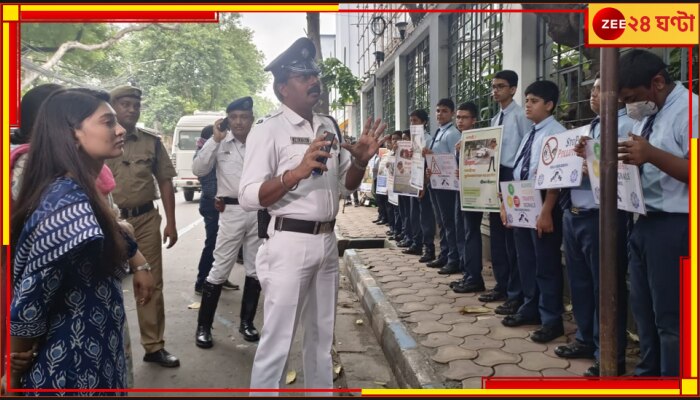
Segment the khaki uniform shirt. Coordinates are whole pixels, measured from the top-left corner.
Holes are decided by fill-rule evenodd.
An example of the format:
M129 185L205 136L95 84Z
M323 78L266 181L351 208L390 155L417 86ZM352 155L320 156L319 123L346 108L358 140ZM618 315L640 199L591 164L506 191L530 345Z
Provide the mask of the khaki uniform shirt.
M132 132L126 134L123 156L105 161L112 171L116 182L116 187L112 194L115 202L121 208L133 208L157 199L156 183L153 178L155 169L155 178L159 181L172 179L176 173L168 154L161 140L157 162L157 166L153 167L156 162L156 143L158 139L157 135L143 129L137 128Z

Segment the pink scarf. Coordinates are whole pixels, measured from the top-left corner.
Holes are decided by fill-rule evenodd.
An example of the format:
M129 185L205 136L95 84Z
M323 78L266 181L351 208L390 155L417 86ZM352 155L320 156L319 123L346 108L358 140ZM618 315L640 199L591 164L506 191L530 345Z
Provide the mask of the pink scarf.
M113 174L109 167L105 163L96 180L96 187L102 194L106 196L117 186ZM28 153L29 149L29 144L22 144L11 151L10 164L10 169L13 170L15 163L21 155Z

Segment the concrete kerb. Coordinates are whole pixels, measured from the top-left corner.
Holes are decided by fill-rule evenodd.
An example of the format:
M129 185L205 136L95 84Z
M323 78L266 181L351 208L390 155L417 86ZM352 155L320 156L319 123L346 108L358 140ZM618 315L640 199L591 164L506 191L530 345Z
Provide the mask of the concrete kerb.
M373 331L391 367L400 387L409 388L444 388L443 384L431 366L429 358L420 351L418 345L398 316L396 311L357 254L355 250L344 248L344 262L345 271L359 297L366 315L370 322ZM336 231L339 243L346 240Z

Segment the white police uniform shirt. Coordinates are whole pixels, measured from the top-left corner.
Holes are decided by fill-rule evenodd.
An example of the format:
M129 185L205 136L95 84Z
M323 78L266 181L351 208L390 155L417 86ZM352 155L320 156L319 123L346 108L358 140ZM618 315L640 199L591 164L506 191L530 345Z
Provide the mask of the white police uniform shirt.
M439 130L436 134L434 141L427 142L426 145L434 154L454 154L455 146L461 139L461 133L452 122L447 123L447 124L440 126ZM432 148L430 147L432 142Z
M300 165L304 155L312 141L326 132L334 133L335 141L326 164L328 170L319 176L311 176L300 181L296 190L287 192L280 200L267 208L271 215L277 217L285 217L309 221L324 222L334 220L339 210L339 197L351 195L352 191L345 188L346 174L351 165L351 156L348 151L339 147L335 126L329 118L318 114L313 115L313 126L284 104L276 112L254 125L247 139L249 157L244 162L239 195L239 200L242 207L249 211L263 209L259 200L260 188L264 182Z
M649 140L651 145L680 158L689 159L689 98L688 89L678 80L675 87L668 96L663 106L656 115ZM641 170L641 182L647 211L655 212L688 213L688 184L677 180L662 171L651 163L645 163ZM648 116L634 126L633 134L640 135ZM692 127L698 131L698 109L694 107L692 115ZM692 102L698 105L698 95L692 93Z
M563 126L550 115L549 117L539 123L534 125L536 129L535 136L532 143L530 162L530 167L527 180L533 180L537 175L537 169L540 157L541 156L542 144L544 138L550 136L566 131L566 128ZM520 157L532 128L530 125L525 132L517 153L516 160ZM514 180L521 180L520 178L523 161L521 160L514 168L513 172Z
M597 209L600 207L595 202L590 183L590 178L587 176L583 176L581 186L570 189L572 206L583 209ZM629 132L632 132L634 125L636 121L628 116L625 108L623 108L618 110L618 140L627 140ZM589 131L589 137L596 139L600 139L601 125L599 122L590 133Z
M504 114L503 121L503 131L502 131L500 164L509 168L513 168L516 160L517 152L523 138L531 129L532 123L525 115L524 110L514 101L512 101L505 109L501 109L491 121L491 127L497 127L502 113Z
M235 138L230 129L223 140L218 143L212 138L208 139L193 160L192 169L193 174L199 177L207 175L216 165L217 187L217 196L222 197L238 198L239 188L246 150L246 145Z

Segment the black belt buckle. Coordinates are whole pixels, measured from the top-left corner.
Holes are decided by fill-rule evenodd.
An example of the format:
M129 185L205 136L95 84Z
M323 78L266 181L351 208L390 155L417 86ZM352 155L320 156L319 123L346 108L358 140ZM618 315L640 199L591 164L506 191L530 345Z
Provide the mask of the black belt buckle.
M334 223L333 221L329 222L316 222L314 227L313 234L325 233L329 233L333 231Z

